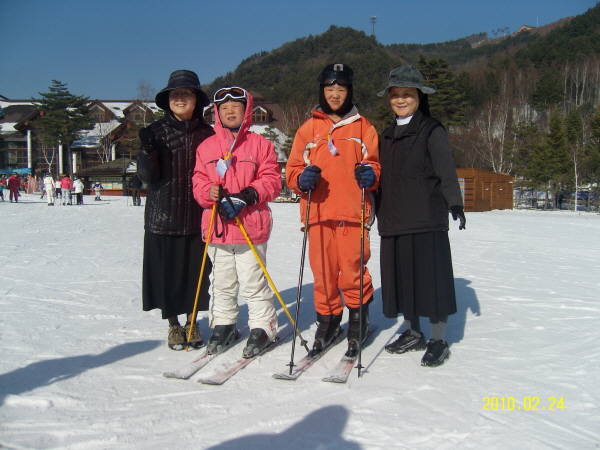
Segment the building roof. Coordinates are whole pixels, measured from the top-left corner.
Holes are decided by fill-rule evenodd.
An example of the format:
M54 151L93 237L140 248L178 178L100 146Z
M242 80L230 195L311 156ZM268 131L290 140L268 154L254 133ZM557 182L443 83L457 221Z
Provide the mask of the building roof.
M92 130L83 130L81 138L72 142L70 148L97 148L100 144L100 140L120 125L119 120L111 120L113 121L96 123Z
M118 159L111 161L82 170L75 173L75 176L81 177L86 176L122 176L127 173L135 173L137 170L137 166L136 161L128 158L118 158Z

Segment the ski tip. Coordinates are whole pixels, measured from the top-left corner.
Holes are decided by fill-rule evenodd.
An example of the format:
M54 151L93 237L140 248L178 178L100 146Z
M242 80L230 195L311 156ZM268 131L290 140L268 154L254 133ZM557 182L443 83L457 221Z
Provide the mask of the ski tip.
M167 373L163 373L163 377L173 379L181 379L185 380L186 379L190 377L188 377L179 375L175 373L169 372L165 372Z
M327 377L322 379L323 382L329 382L341 384L345 383L347 381L346 379L342 379L335 377Z
M275 379L286 380L294 381L296 378L290 375L286 374L278 373L279 374L274 374L271 376Z
M206 379L199 379L198 382L199 383L207 385L219 385L223 384L223 383L212 381L214 380Z

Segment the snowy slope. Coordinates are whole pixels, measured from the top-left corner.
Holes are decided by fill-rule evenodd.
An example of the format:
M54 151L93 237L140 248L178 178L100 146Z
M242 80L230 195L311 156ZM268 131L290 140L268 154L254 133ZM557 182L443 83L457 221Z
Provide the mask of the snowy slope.
M397 335L401 322L382 317L379 285L379 238L372 235L373 256L369 266L378 289L370 320L379 325L372 344L362 353L366 371L359 380L355 371L345 386L320 382L344 352L345 343L336 347L294 383L272 379L270 374L287 369L291 346L289 341L253 363L221 387L197 384L200 373L210 373L221 363L217 358L189 381L162 378L162 372L175 369L198 356L199 352L173 352L165 346L167 327L156 310L147 314L141 310L141 262L143 231L143 208L130 206L127 198L106 197L99 203L86 196L84 206L49 207L35 195L24 195L21 203L0 203L0 249L3 263L0 269L0 447L14 449L355 449L545 449L591 449L600 446L599 405L600 355L599 252L600 215L568 212L500 211L467 214L467 230L459 232L453 223L451 236L459 312L450 319L447 338L453 355L446 365L434 369L420 367L421 354L391 355L381 349ZM268 269L283 298L294 315L302 235L297 204L272 204L275 228L268 249ZM312 302L312 275L307 265L299 323L303 335L311 342L315 329ZM483 397L514 397L514 410L484 410ZM549 410L549 397L564 398L564 409ZM239 357L243 343L220 357L222 361ZM203 315L199 324L205 338L211 334ZM247 309L242 306L240 328L246 325ZM279 307L281 325L289 330L287 319ZM538 411L530 410L536 401L528 398L539 397ZM296 360L306 352L297 345Z

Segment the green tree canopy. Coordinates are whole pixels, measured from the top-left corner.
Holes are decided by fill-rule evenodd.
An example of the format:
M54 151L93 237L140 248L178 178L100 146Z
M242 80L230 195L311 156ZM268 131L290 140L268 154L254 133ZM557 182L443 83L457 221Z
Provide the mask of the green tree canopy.
M76 96L69 92L66 84L53 79L48 93L39 93L41 98L32 100L36 106L36 110L43 114L35 123L35 127L39 132L37 137L49 146L56 147L60 143L69 146L72 142L81 137L82 130L91 130L94 126L93 116L87 111L88 97Z

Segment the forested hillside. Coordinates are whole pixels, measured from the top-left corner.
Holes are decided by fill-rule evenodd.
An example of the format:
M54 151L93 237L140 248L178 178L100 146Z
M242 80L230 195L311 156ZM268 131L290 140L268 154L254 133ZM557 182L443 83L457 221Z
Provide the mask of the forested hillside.
M433 116L444 122L449 132L457 165L510 173L526 184L556 192L573 189L583 185L597 190L600 175L600 3L584 14L533 30L489 40L482 34L444 43L422 45L401 43L385 46L363 32L349 28L333 26L323 34L298 39L272 51L253 55L240 63L235 71L213 81L206 89L210 92L224 85L241 85L281 104L285 113L290 137L318 101L316 77L324 65L338 61L348 64L355 70L355 101L360 111L381 130L392 120L388 105L375 94L385 86L389 71L396 66L411 63L421 70L430 85L439 91L429 97Z

